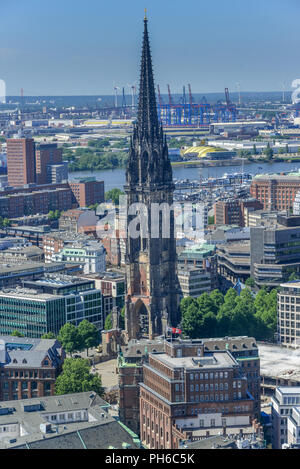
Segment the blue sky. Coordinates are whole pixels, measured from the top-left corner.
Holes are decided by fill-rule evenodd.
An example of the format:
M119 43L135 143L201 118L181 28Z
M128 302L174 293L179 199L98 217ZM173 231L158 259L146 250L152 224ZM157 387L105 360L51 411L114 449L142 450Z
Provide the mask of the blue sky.
M141 43L142 39L144 6L148 9L149 28L155 79L164 94L168 82L173 92L181 92L182 86L191 83L194 93L222 92L226 86L232 91L236 91L236 83L240 81L241 91L265 91L280 90L284 81L290 91L292 79L300 78L300 36L299 32L300 4L299 0L129 0L125 1L87 0L0 0L0 77L6 81L8 95L19 95L22 86L26 95L52 95L113 94L113 86L125 86L138 80Z

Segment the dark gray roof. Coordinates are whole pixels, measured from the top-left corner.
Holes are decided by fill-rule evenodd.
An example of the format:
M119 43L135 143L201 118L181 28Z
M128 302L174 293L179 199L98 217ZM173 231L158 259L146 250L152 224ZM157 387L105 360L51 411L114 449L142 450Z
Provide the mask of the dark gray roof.
M128 345L122 347L122 351L125 358L139 358L143 357L147 354L155 352L164 352L164 338L158 337L153 340L144 339L138 340L133 340L129 341Z
M0 336L0 367L29 368L37 368L42 366L41 363L47 357L50 359L54 367L56 367L61 364L61 343L55 339L45 339L27 338L11 336ZM20 350L23 346L25 348ZM16 346L20 345L19 348Z
M102 425L96 425L92 427L80 429L76 431L67 434L57 435L51 438L44 439L34 442L30 442L18 448L21 449L98 449L107 449L111 446L117 449L124 449L124 444L131 445L127 448L134 449L139 449L140 445L133 441L132 436L115 420Z
M127 445L134 449L140 448L140 442L137 436L116 418L109 413L109 404L95 393L89 392L72 394L14 401L4 401L0 407L11 409L9 414L0 415L0 425L21 424L23 429L23 436L18 436L12 440L8 438L0 439L0 449L84 449L107 449L111 446L122 449ZM46 433L42 433L40 424L50 424L49 415L80 410L88 412L88 416L85 420L55 424L51 424L51 429ZM32 406L36 405L35 409L31 411L26 410L26 406Z
M235 337L209 338L202 339L206 351L211 351L217 350L216 347L220 350L224 350L226 348L226 344L228 344L228 350L235 352L239 350L258 350L255 338L246 336L237 336Z

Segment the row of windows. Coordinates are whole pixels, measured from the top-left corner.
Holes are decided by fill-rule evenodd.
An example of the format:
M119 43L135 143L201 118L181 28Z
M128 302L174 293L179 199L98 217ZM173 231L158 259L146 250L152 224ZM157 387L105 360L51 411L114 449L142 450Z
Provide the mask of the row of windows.
M201 379L199 380L206 379L204 380L211 379L219 379L228 378L228 372L217 372L215 373L195 373L197 374L190 373L189 376L190 380L194 380Z
M50 416L46 416L46 418L48 421L55 422L59 421L80 420L87 419L88 417L87 412L83 411L85 412L78 411L80 412L72 412L65 414L66 413L59 414L55 414Z
M28 378L37 378L38 376L38 372L37 370L25 371L19 371L13 370L5 371L1 370L1 376L9 377ZM48 378L52 376L50 371L42 371L44 372L40 372L40 377Z
M190 402L202 402L207 401L205 402L211 401L209 402L220 401L228 401L229 399L229 395L227 394L223 395L221 392L221 394L199 395L190 395ZM239 392L233 394L233 398L234 400L238 399L242 399L242 394L243 393ZM177 397L176 395L176 401L178 396ZM178 398L178 402L180 401Z
M200 384L200 391L217 390L224 390L222 389L228 390L228 384L226 381L223 385L223 383L215 383L205 384ZM190 392L199 391L199 385L197 384L195 385L190 385ZM241 387L241 381L240 383L239 381L240 385L239 387ZM235 381L234 384L235 386Z

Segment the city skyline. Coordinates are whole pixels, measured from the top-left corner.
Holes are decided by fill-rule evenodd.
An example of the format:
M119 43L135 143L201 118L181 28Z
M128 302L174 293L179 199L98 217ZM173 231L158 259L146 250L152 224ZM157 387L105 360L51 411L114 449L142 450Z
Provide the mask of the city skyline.
M103 5L93 0L89 0L83 9L81 2L67 0L62 4L55 0L50 4L41 4L36 0L30 0L24 4L16 0L1 3L1 15L5 20L2 25L0 55L0 75L6 82L8 96L19 95L22 87L26 96L77 95L112 95L114 86L125 87L137 82L135 71L139 67L140 21L145 6L151 21L152 51L155 83L165 90L168 82L173 93L181 93L183 84L191 83L194 93L222 92L226 86L232 92L236 92L238 82L242 91L270 91L291 90L291 82L300 76L300 70L295 59L300 43L297 33L297 21L300 5L294 0L283 2L276 0L252 1L250 6L234 0L225 3L218 0L213 4L200 4L194 0L190 0L184 8L178 0L161 3L156 0L146 0L143 6L136 0L126 5L119 1Z

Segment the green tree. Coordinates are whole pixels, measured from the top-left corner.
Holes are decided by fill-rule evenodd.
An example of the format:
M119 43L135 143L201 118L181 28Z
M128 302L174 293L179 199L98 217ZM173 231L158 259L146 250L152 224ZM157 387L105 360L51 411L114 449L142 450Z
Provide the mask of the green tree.
M102 396L104 392L102 386L101 377L98 375L94 375L90 373L90 369L89 360L78 358L68 358L63 362L62 373L56 378L55 389L55 394L58 395L89 391L93 391Z
M92 210L96 211L99 204L97 203L93 204L88 207L91 211Z
M250 277L246 279L245 284L247 286L252 288L255 287L255 280L251 277Z
M94 324L90 323L88 320L84 319L84 320L80 322L77 329L78 333L78 337L80 345L80 347L81 351L84 347L87 351L87 356L88 354L88 349L95 346L99 345L100 341L100 333L99 331Z
M288 281L292 281L299 280L299 274L296 272L292 272L289 277L288 280Z
M254 316L255 314L254 298L250 290L246 287L236 299L236 305L232 313L231 321L229 327L229 331L230 335L236 336L243 335L255 335L256 328Z
M17 330L14 330L11 335L17 337L24 337L24 334L23 334Z
M200 314L198 308L197 304L193 303L190 303L190 304L184 312L181 323L182 327L183 334L188 336L191 338L199 338L201 333L202 319Z
M75 325L74 325L70 323L65 323L60 330L58 335L58 339L61 343L63 347L66 352L71 354L77 350L79 350L81 346L79 337L78 330Z
M215 218L213 214L212 216L208 216L208 225L213 225L215 222Z
M224 297L224 302L221 306L217 314L218 328L218 336L224 336L228 335L229 326L232 319L232 315L237 303L238 296L236 290L232 288L230 288Z
M210 294L210 298L213 302L215 307L215 311L218 312L221 306L223 305L224 301L224 296L218 289L214 289Z
M113 329L112 328L112 323L111 314L108 314L106 318L105 323L104 329L107 330Z
M117 188L115 188L111 190L106 192L105 195L105 200L107 201L112 200L112 201L115 205L119 205L119 197L124 194L124 192Z
M11 224L10 220L7 218L3 218L1 215L0 218L0 228L4 228L10 226Z
M216 316L212 311L210 311L202 315L202 319L200 329L200 337L207 338L211 337L215 337L217 334L217 330L218 324Z
M45 333L40 337L43 339L55 339L55 337L54 333L50 331L51 332Z
M180 303L180 307L181 315L184 315L188 308L191 304L195 304L196 306L197 302L196 299L189 296L190 297L186 297L182 298L181 302Z
M11 221L7 218L4 218L3 221L3 227L9 227L11 225Z
M271 160L273 157L273 151L271 147L270 146L269 141L267 145L267 146L264 151L264 153L266 157L267 160Z
M55 220L59 219L61 215L61 211L57 210L53 211L51 209L48 214L48 218L51 220Z
M217 308L215 304L210 295L206 292L202 294L197 298L197 301L199 309L200 310L202 315L212 312L215 314L217 312Z
M261 322L261 327L257 334L261 339L268 338L273 338L275 333L277 329L277 290L273 289L268 293L265 289L261 289L257 294L255 298L254 303L256 311L255 315L257 320Z

